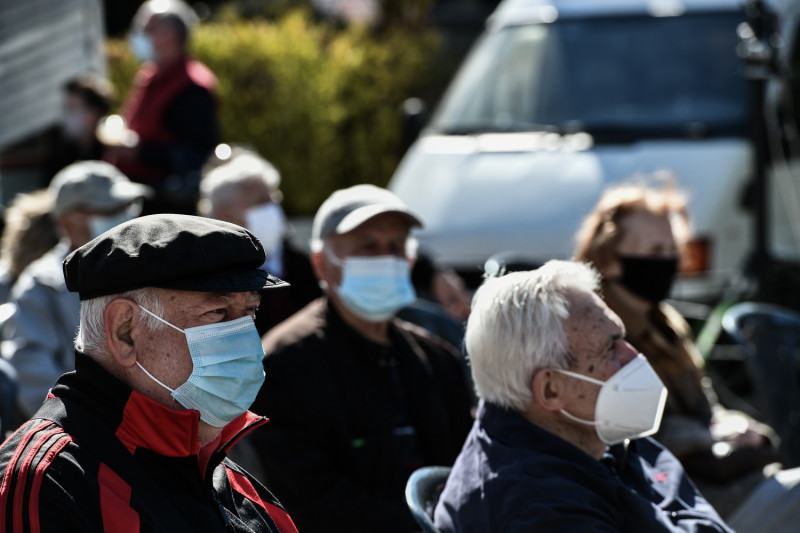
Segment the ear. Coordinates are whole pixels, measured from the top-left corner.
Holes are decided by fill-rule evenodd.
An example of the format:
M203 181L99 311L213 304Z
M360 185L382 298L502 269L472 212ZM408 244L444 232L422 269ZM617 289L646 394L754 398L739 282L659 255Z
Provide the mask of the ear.
M310 258L314 272L318 280L325 283L328 287L333 286L337 286L341 279L341 275L336 265L334 265L323 251L318 251L311 254Z
M132 367L137 359L137 353L135 340L138 336L140 324L138 309L134 301L124 298L116 298L106 308L104 314L104 320L106 339L109 349L116 362L123 367Z
M88 233L87 227L87 216L83 213L76 211L69 211L59 215L57 218L58 226L62 233L73 242L78 241L82 238L84 233Z
M238 210L234 206L227 203L224 203L215 207L214 218L227 222L233 223L239 225L243 225L239 222L243 222L242 216L238 216Z
M323 252L312 252L310 255L310 259L313 270L316 276L320 280L324 280L324 271L325 265L323 264L325 260Z
M550 369L544 369L536 372L532 379L532 390L535 402L543 409L549 411L556 411L564 408L564 395L565 391L563 381L557 373Z

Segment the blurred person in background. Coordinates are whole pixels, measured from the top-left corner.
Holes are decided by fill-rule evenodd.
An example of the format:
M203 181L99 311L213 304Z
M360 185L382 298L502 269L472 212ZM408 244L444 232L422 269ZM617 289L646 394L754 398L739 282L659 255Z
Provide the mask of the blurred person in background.
M642 184L627 184L607 190L584 221L576 237L575 259L592 263L601 272L603 299L625 324L626 339L646 356L669 391L661 427L655 437L678 457L702 493L735 530L742 532L796 531L800 510L800 469L779 471L779 457L772 429L741 412L727 409L719 403L710 379L704 374L704 360L694 344L690 328L679 312L666 302L681 259L681 251L689 236L689 226L686 194L672 184L658 188Z
M417 250L411 272L411 280L417 297L414 302L397 313L398 317L418 325L450 343L458 350L462 349L464 324L469 312L469 298L463 281L453 269L436 264L429 254Z
M54 177L49 187L53 205L52 214L61 237L59 243L25 268L12 288L10 300L14 305L14 312L6 321L3 332L2 354L16 369L19 387L18 407L23 419L31 416L44 400L50 387L61 374L74 368L74 354L73 341L78 329L80 304L77 294L67 291L61 263L69 253L122 222L136 217L141 211L141 201L151 193L148 187L131 182L117 168L103 161L83 161L67 166Z
M73 162L85 160L98 160L102 158L105 148L96 135L96 129L99 121L109 113L113 89L111 83L105 78L95 72L87 72L68 81L64 87L64 101L59 131L60 135L50 159L47 164L47 180L51 178L60 170Z
M270 418L270 423L254 432L253 440L261 455L267 479L303 532L411 532L419 529L403 497L408 476L421 465L452 464L471 423L469 390L463 375L459 351L423 329L394 317L398 310L416 299L410 280L409 231L421 224L419 218L392 192L370 185L358 185L334 192L318 209L312 225L312 264L317 277L324 285L325 294L263 336L267 380L251 409Z
M418 250L415 259L411 274L411 279L418 297L437 304L450 316L460 322L465 321L469 315L470 305L470 296L463 280L457 272L451 267L437 263L431 254Z
M155 190L155 197L145 205L145 213L161 212L194 213L197 202L201 168L218 142L216 87L217 79L205 65L188 57L187 46L191 30L197 19L191 7L181 0L148 0L139 9L133 19L130 37L131 50L143 63L121 110L129 129L135 132L138 142L117 144L108 147L104 158L116 165L134 181L151 185Z
M56 245L59 239L57 228L51 212L53 205L52 193L47 188L28 193L19 193L4 212L4 226L0 246L0 304L9 301L12 286L26 267Z
M288 236L289 227L281 205L280 174L273 165L255 153L241 148L236 148L228 159L206 173L200 185L200 198L197 214L233 223L248 229L258 237L265 249L266 261L262 268L288 282L291 286L273 294L262 302L255 319L259 334L263 334L323 294L312 269L308 256L292 244Z
M453 268L431 261L431 269L429 278L424 272L417 269L419 262L419 255L412 271L412 281L416 287L420 289L420 296L437 303L451 316L457 320L462 322L466 320L470 310L470 297L463 280Z

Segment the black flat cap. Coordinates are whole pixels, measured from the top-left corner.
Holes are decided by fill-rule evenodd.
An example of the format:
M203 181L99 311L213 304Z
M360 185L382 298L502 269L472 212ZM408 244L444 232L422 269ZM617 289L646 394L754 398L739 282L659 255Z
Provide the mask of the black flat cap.
M161 214L141 217L119 225L72 252L64 261L63 267L67 288L73 292L78 292L81 300L147 287L210 292L241 292L289 285L283 281L260 269L265 260L265 253L259 240L246 229L230 223L202 217L173 214Z

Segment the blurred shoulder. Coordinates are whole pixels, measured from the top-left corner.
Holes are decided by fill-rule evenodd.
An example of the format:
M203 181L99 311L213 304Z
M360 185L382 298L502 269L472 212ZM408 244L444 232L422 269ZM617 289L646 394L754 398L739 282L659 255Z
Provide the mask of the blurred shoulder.
M325 298L320 298L310 303L293 315L266 332L262 338L262 344L268 361L285 353L314 353L314 348L323 343L325 338L324 332L327 321L326 311L327 303Z

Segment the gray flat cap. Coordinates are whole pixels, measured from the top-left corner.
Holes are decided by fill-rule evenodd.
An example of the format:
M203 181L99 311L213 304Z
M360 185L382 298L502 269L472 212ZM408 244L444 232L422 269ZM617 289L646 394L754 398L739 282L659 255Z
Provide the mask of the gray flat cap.
M57 215L80 208L102 211L110 211L120 208L133 201L152 195L152 189L148 186L132 182L119 170L109 163L102 161L81 161L67 166L55 175L49 187L54 199L53 213Z

